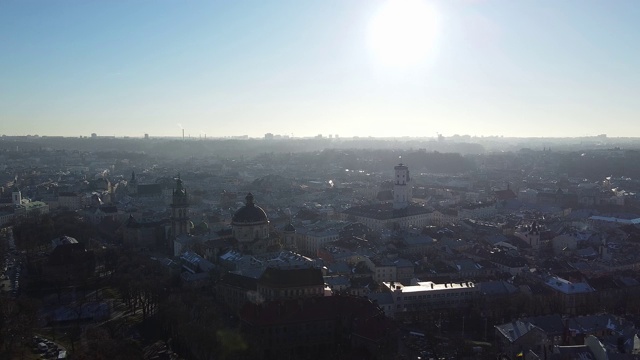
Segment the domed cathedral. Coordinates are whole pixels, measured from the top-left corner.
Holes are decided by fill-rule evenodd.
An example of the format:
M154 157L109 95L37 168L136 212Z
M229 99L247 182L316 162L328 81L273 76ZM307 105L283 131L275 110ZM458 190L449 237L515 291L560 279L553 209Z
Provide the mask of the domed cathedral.
M238 249L243 252L257 254L266 252L267 248L270 244L269 233L269 221L264 210L255 204L253 195L249 192L246 197L246 204L235 212L231 220L232 230L232 236L236 239Z
M172 202L170 206L171 210L171 237L178 237L189 234L189 228L193 226L189 220L188 211L189 205L187 192L183 185L179 175L177 176L176 182L176 186L172 194Z

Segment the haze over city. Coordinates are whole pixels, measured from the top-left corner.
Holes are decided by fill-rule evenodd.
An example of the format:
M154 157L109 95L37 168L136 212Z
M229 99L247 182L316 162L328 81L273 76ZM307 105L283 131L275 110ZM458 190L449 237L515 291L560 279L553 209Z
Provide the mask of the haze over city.
M0 359L191 360L229 359L242 360L638 360L640 356L640 103L639 1L628 0L346 0L210 1L196 0L62 1L0 0Z
M385 137L450 135L559 137L597 135L640 136L637 120L640 103L634 99L640 90L638 46L640 5L634 1L405 1L276 1L208 2L203 1L105 2L68 1L64 2L2 1L0 11L0 133L10 135L88 135L92 133L121 136L179 136L182 128L194 138L206 133L211 137L242 135L260 137L267 133L300 136L331 134Z

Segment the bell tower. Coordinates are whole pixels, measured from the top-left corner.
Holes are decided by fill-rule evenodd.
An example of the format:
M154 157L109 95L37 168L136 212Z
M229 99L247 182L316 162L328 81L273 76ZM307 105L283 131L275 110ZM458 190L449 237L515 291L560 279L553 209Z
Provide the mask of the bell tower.
M284 227L283 231L283 235L284 241L283 245L285 249L295 251L297 251L296 238L296 230L292 223L290 222Z
M412 186L411 184L409 171L407 166L401 163L394 167L395 173L393 195L393 209L403 209L408 207L411 200Z
M128 191L130 195L136 195L137 193L137 189L138 185L134 170L133 172L132 170L131 178L128 183L127 186Z
M22 196L21 192L16 185L15 187L14 185L12 192L12 204L15 205L21 205L22 203Z
M188 234L188 223L189 219L188 214L188 207L189 207L187 191L183 188L182 181L179 175L177 176L175 189L173 190L171 208L171 224L172 236L176 237L184 234Z

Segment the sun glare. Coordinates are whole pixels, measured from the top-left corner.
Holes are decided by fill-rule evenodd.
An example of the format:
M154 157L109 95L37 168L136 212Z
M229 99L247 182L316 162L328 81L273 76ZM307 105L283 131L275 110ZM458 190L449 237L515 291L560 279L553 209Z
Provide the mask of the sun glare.
M369 47L376 59L385 66L400 67L405 67L417 65L425 61L433 49L437 31L437 16L435 8L424 0L387 0L374 15L369 26Z

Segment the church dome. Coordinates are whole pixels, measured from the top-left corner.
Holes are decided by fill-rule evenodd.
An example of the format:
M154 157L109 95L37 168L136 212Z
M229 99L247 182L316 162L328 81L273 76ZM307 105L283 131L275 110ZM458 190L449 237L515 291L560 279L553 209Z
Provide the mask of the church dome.
M242 207L236 211L232 218L232 223L238 225L254 223L264 223L268 222L267 216L264 210L260 207L254 204L254 197L250 192L246 197L246 205Z

